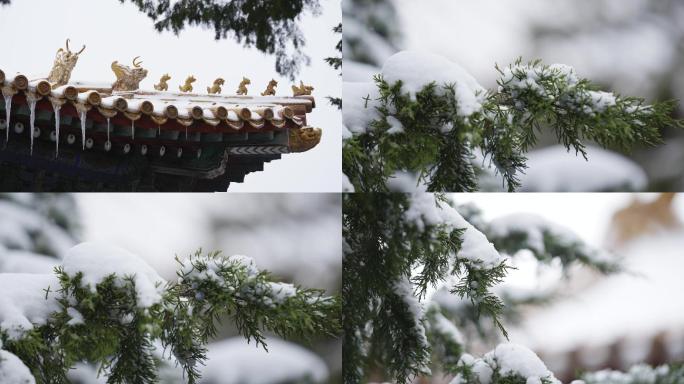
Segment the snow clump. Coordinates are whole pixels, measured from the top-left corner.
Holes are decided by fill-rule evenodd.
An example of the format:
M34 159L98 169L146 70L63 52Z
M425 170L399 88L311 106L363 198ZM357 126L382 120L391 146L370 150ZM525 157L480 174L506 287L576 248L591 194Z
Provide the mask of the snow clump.
M412 51L402 51L393 55L385 62L381 72L384 80L391 84L401 81L403 91L408 92L412 98L428 84L433 83L437 85L437 92L443 92L443 87L447 85L454 85L458 112L463 117L468 117L477 112L481 112L486 95L486 90L478 83L474 77L458 64L442 56L426 52Z
M86 242L71 248L67 253L63 261L64 272L70 277L75 277L78 273L82 273L82 284L95 292L96 285L112 274L116 274L117 278L116 283L124 285L124 277L129 276L133 277L137 296L137 305L142 308L146 308L161 302L166 281L158 275L156 271L140 257L121 248L105 244Z

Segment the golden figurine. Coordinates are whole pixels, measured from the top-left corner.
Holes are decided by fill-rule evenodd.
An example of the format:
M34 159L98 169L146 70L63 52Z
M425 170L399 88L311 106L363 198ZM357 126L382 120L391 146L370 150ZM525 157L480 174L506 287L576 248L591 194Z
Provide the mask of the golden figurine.
M110 65L117 79L112 87L112 91L134 91L139 89L139 84L147 75L147 70L141 67L141 61L135 62L139 59L139 55L132 60L133 67L126 66L115 61Z
M67 84L70 78L72 72L78 60L80 54L85 50L86 46L84 44L81 50L75 53L70 50L69 45L70 40L66 39L66 50L59 48L56 55L52 68L47 79L51 84L52 82L54 88Z
M293 96L311 95L313 90L315 89L313 88L315 87L306 85L301 81L300 80L300 85L298 88L296 85L292 85Z
M155 85L154 84L154 89L158 91L166 91L168 90L168 86L167 81L171 79L171 78L168 74L164 74L160 79L159 83Z
M237 91L237 95L247 95L248 92L247 85L251 84L251 83L250 79L243 77L242 81L240 83Z
M192 83L196 81L196 78L192 75L191 75L186 78L184 85L180 86L179 87L180 91L185 93L192 92L193 88Z
M221 87L225 83L224 79L220 78L216 78L218 79L214 80L213 84L211 87L207 87L207 92L210 94L220 94L222 90Z
M278 82L273 79L271 79L265 91L261 93L262 96L273 95L275 95L275 89L278 85Z
M289 130L289 148L290 152L304 152L316 146L321 141L322 132L320 128L306 127Z

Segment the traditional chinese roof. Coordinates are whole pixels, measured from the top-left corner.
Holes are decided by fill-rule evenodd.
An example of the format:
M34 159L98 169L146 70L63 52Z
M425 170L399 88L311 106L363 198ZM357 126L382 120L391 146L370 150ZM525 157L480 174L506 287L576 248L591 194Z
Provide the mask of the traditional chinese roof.
M275 96L277 84L274 80L266 86L265 95L248 95L249 80L243 77L238 87L238 95L221 95L224 79L217 79L207 87L207 93L192 91L195 78L191 76L178 86L179 92L168 92L169 75L164 75L154 90L139 90L136 85L148 74L135 60L132 67L111 63L117 79L113 84L70 80L70 72L78 57L68 50L60 50L50 75L44 78L34 78L20 73L10 76L0 69L0 87L5 104L0 103L0 140L5 145L0 151L0 173L4 164L22 165L38 171L50 169L58 173L77 174L79 179L92 172L108 183L117 178L106 167L117 168L123 184L132 173L120 170L123 159L137 162L140 174L148 167L156 175L178 179L169 190L199 189L187 180L203 179L204 189L225 189L230 181L241 181L246 173L263 169L263 163L278 158L282 154L309 150L319 142L322 131L307 126L307 115L315 106L315 101L305 84L291 87L296 96ZM0 182L0 189L25 189L27 185L3 186ZM130 179L141 185L147 185L139 175ZM163 186L155 185L148 188L155 190L165 190ZM72 162L77 158L80 164L74 169Z

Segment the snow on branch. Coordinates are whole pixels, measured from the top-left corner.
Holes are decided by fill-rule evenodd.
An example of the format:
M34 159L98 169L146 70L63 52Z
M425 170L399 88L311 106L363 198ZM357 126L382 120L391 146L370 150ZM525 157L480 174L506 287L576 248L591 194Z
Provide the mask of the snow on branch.
M535 353L523 346L508 343L498 345L495 349L487 353L481 358L475 358L468 354L463 354L458 364L457 374L450 384L506 384L510 383L543 384L562 384L547 368Z
M442 57L426 53L404 51L389 58L373 82L344 84L343 91L345 106L343 121L346 128L344 135L343 170L350 183L346 189L358 191L388 191L398 189L404 192L424 189L436 192L474 191L479 188L480 177L489 169L501 175L504 184L510 192L520 187L519 176L527 166L526 153L535 145L542 130L550 129L565 149L587 157L586 145L590 141L604 147L628 151L637 145L653 146L661 143L662 128L684 125L670 116L677 103L670 101L646 105L644 99L624 96L600 90L588 80L578 76L573 68L563 64L546 65L539 61L524 63L520 60L503 69L496 67L500 74L497 91L486 90L460 66ZM413 183L393 183L393 179L403 179L406 173L415 175Z
M620 268L607 252L590 246L583 241L571 230L563 226L545 219L538 215L523 213L512 214L497 218L489 222L487 232L488 236L499 250L513 256L521 250L525 249L531 251L539 261L551 262L554 258L559 258L563 266L567 266L576 261L594 268L604 273L617 272Z
M457 282L450 292L470 301L480 315L488 317L505 333L499 319L504 304L491 291L492 287L500 282L507 269L504 259L482 233L461 216L442 196L430 194L348 194L343 199L345 216L343 221L344 249L343 313L345 369L345 382L362 382L366 358L383 362L385 371L398 382L406 382L415 376L428 374L431 354L459 358L452 348L458 344L456 337L458 331L436 310L425 311L419 300L426 296L427 291L455 278Z
M216 336L218 322L227 319L233 320L245 338L267 349L263 331L268 330L282 336L310 337L315 334L334 335L339 331L339 302L337 298L325 296L321 290L303 288L276 281L268 272L258 270L253 260L243 256L224 257L218 251L204 255L201 250L183 261L179 261L178 282L166 282L140 257L124 250L104 244L84 243L69 250L55 275L25 274L0 274L0 288L4 293L0 299L0 339L4 349L16 356L27 366L38 383L67 382L67 373L77 362L95 363L110 382L156 383L160 361L170 360L181 366L188 381L194 384L200 377L199 365L206 359L207 343ZM158 351L159 345L169 352L168 356ZM0 361L0 378L4 368Z

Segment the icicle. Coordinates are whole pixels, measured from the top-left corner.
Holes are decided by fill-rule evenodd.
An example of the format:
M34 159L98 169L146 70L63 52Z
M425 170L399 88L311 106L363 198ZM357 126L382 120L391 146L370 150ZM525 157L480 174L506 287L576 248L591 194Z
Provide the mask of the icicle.
M6 136L6 142L8 142L9 138L9 131L11 126L10 123L11 107L13 95L4 95L6 114L7 127Z
M38 100L30 96L26 96L29 104L30 114L30 153L32 156L34 140L35 120L35 108L37 101Z
M134 140L135 132L135 121L133 120L131 120L131 131L132 137Z
M85 145L86 137L85 139L86 133L86 112L84 109L80 114L81 123L82 143L82 147L84 151L85 149Z
M59 137L60 123L60 115L61 105L59 105L54 103L52 104L55 117L55 121L56 141L56 153L55 157L58 157L59 149L59 141L60 135Z
M107 140L109 143L110 139L110 118L108 117L106 118L107 124Z

